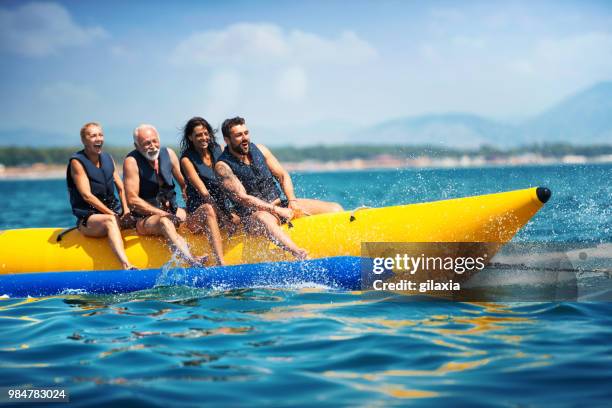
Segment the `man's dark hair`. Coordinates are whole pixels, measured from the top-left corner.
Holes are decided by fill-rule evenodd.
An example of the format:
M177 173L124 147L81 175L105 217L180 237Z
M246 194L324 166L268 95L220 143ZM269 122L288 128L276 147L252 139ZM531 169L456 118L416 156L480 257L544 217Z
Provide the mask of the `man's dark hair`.
M237 116L237 117L227 119L223 122L221 127L223 136L225 138L229 138L230 136L230 130L232 127L245 124L245 119Z
M183 135L180 141L180 146L181 154L183 154L189 149L195 150L194 146L189 137L193 132L195 127L200 126L204 126L208 133L210 137L209 149L212 154L214 147L217 143L215 137L215 131L209 123L208 121L201 117L191 117L185 125L182 130Z

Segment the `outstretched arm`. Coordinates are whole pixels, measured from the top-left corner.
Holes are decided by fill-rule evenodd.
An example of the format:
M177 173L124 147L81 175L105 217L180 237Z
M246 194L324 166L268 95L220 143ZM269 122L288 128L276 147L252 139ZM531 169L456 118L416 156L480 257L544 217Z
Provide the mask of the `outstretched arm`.
M290 202L296 201L293 184L290 176L288 172L284 169L280 163L267 147L263 145L256 145L260 150L264 156L267 165L273 175L278 181L285 195Z
M118 173L115 162L113 158L114 170L113 175L114 183L117 189L122 207L123 211L123 217L130 213L130 210L127 204L126 193L125 195L124 185Z
M220 161L215 164L215 172L221 180L223 186L233 199L242 205L246 207L267 211L285 218L292 218L293 215L291 210L279 207L271 203L268 203L256 197L249 195L242 184L235 175L231 169L226 163Z
M172 165L172 172L174 177L179 184L182 194L184 200L187 201L186 186L185 180L180 170L180 166L179 161L175 152L171 148L167 148Z

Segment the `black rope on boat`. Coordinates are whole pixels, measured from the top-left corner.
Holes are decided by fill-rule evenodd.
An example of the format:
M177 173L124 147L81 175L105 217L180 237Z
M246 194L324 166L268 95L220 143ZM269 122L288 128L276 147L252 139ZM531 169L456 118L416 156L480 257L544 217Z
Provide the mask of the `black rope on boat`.
M70 227L72 228L65 229L57 235L56 242L60 242L66 234L73 230L77 229L77 227Z

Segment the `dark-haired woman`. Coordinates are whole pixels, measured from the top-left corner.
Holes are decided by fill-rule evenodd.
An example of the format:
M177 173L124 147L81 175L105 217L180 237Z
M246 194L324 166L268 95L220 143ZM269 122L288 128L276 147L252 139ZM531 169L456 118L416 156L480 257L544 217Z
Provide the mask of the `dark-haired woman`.
M214 171L214 166L222 151L215 139L214 131L209 123L201 117L192 117L183 128L183 136L180 143L181 153L181 169L187 185L187 198L186 207L188 215L186 225L194 233L206 233L212 246L214 257L219 265L225 265L222 242L219 226L219 221L230 226L232 218L229 207L229 202Z

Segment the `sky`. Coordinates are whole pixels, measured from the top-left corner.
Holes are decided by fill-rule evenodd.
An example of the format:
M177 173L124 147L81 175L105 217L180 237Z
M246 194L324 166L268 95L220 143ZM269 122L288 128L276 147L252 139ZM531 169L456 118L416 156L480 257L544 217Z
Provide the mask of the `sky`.
M0 1L0 144L10 144L12 134L32 133L44 143L50 139L78 141L79 128L88 121L100 121L111 144L130 145L132 129L140 123L153 123L160 131L163 142L176 143L180 128L192 115L203 116L216 128L226 117L245 116L255 141L273 145L334 143L335 136L391 119L431 113L464 112L511 122L538 114L568 96L601 81L612 80L612 1L434 1L420 2L398 1L159 1L74 1L42 2Z

